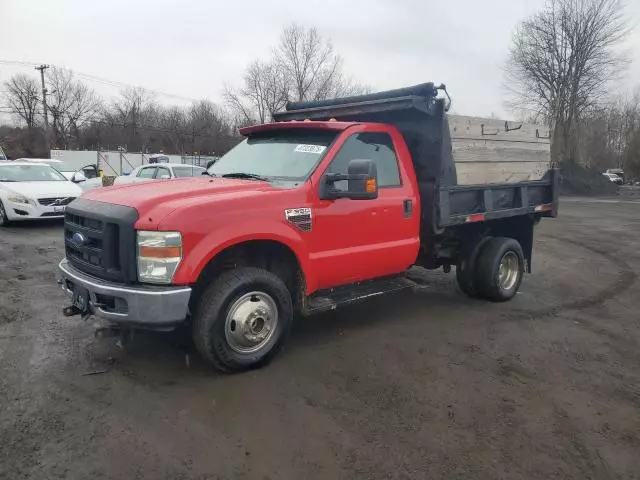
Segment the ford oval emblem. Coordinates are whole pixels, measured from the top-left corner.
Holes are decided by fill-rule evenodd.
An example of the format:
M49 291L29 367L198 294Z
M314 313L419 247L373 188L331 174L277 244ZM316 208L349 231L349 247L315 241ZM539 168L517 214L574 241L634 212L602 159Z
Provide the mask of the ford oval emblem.
M71 239L71 243L72 243L78 246L82 246L86 244L87 240L87 239L82 233L76 232L72 235Z

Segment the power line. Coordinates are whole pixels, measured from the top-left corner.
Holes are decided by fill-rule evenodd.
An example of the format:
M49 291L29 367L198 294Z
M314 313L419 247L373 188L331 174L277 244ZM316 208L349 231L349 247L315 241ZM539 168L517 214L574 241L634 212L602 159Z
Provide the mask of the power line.
M14 66L27 67L34 67L39 65L36 63L17 61L4 60L0 60L0 65Z
M138 89L149 92L154 94L186 101L197 102L202 101L197 99L169 93L134 85L118 81L107 79L93 75L87 74L73 70L69 70L72 72L78 77L86 80L117 87L126 87Z
M197 99L160 91L135 85L81 72L71 69L66 69L79 78L89 81L119 88L131 88L138 89L161 96L192 102L198 102L204 99ZM36 63L8 60L0 60L0 65L6 65L24 67L37 67L40 65ZM65 68L54 65L50 65L56 68Z

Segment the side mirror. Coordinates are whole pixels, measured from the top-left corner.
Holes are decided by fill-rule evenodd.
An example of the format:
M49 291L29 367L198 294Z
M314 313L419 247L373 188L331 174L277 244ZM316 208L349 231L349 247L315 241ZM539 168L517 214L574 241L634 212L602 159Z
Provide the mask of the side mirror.
M378 188L377 169L376 165L372 160L358 159L349 161L347 174L334 174L330 173L325 175L321 184L320 199L330 199L347 198L355 200L368 200L378 198ZM337 189L335 184L340 181L347 181L347 190Z
M159 179L169 179L171 178L170 175L166 174L164 174L160 176Z
M86 176L81 172L75 172L72 177L71 181L75 183L78 183L83 182L87 180Z

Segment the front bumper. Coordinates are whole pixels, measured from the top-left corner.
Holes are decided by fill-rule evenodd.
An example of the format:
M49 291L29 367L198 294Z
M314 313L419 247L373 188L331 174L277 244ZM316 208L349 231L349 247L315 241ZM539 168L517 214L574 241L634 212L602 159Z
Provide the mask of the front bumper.
M59 265L60 282L63 290L71 299L76 288L85 288L89 295L89 308L90 312L113 323L152 328L169 328L184 321L188 313L188 307L191 294L191 287L126 285L117 284L96 278L75 268L64 258Z
M23 203L12 202L7 199L4 203L7 218L12 221L45 219L49 218L53 219L58 218L64 218L66 206L45 206L40 204L36 201L35 206L32 202L27 204Z

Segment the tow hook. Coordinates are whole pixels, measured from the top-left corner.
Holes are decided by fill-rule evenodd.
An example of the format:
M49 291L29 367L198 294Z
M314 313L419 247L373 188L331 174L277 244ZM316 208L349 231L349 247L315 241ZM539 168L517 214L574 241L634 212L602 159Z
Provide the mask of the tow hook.
M67 317L75 316L76 315L81 314L81 310L76 306L74 305L70 305L72 306L64 307L63 310L63 315Z
M75 305L71 305L71 306L64 307L62 312L65 317L69 317L73 316L80 315L82 316L82 320L86 320L93 314L89 311L83 311Z

